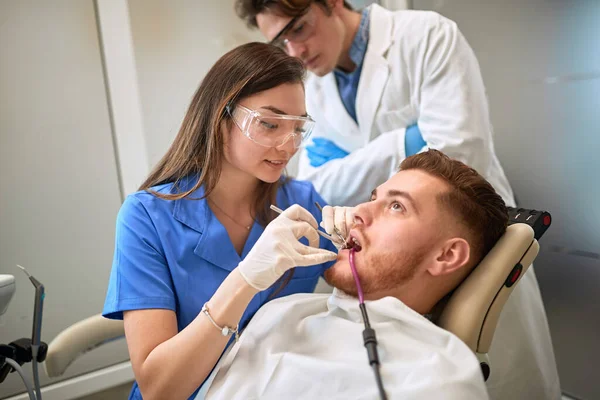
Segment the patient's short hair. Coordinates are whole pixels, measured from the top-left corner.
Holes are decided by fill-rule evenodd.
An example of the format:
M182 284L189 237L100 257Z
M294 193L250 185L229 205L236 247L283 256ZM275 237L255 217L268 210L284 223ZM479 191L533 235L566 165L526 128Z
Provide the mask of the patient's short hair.
M467 228L470 233L469 241L475 266L487 254L506 230L508 221L508 212L504 201L496 192L490 183L476 171L459 161L450 158L438 150L430 150L406 158L400 165L400 171L418 169L442 179L450 185L451 189L438 197L438 201Z

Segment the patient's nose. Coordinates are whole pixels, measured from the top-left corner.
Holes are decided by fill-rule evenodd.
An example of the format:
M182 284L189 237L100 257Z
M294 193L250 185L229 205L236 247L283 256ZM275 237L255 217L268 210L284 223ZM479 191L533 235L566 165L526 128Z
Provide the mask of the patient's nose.
M354 212L354 225L367 225L369 224L371 220L370 215L368 208L368 203L363 203L355 207Z

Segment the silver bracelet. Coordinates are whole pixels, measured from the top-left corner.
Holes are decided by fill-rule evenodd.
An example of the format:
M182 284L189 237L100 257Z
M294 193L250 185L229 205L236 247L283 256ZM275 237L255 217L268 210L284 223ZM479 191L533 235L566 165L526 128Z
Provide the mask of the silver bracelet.
M221 331L222 336L230 336L231 334L235 334L235 341L237 342L239 338L239 336L238 329L239 325L234 328L233 328L226 326L221 327L214 321L209 312L208 307L206 302L202 307L201 312L203 313L207 316L210 321L217 329Z

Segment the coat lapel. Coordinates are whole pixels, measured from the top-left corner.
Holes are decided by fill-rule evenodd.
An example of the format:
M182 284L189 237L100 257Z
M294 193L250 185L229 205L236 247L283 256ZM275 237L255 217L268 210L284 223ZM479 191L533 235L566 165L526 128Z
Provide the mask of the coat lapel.
M392 43L393 21L392 13L376 5L373 5L371 11L371 17L369 29L369 43L365 57L357 94L356 106L357 112L357 117L362 135L368 142L372 140L373 125L376 113L379 107L382 95L387 83L390 71L390 66L385 56Z

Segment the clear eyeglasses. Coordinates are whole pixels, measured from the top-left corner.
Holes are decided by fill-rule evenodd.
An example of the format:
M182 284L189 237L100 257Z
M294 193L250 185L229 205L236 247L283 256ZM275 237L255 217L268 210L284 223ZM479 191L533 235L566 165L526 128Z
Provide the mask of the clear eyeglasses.
M287 52L288 43L300 43L304 42L312 36L316 30L316 17L310 5L303 12L292 19L274 38L270 43L282 49Z

